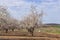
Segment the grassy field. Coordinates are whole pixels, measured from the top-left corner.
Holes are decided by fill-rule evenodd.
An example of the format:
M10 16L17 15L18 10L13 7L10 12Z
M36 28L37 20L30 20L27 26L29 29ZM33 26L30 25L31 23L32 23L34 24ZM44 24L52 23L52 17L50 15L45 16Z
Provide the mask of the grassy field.
M35 32L38 32L40 30L42 32L50 33L55 34L60 34L60 26L54 26L52 27L42 27L35 30Z
M50 33L55 34L60 34L60 26L58 24L57 26L53 26L47 27L41 27L37 29L36 28L34 32L39 32L40 29L40 32Z

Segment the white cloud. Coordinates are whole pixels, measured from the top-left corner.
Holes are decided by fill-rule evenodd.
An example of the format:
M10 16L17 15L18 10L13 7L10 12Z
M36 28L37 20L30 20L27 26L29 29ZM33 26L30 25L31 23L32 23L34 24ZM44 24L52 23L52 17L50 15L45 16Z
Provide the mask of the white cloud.
M21 6L24 2L21 0L20 1L14 0L0 0L0 4L2 5L13 6L18 6L20 4Z

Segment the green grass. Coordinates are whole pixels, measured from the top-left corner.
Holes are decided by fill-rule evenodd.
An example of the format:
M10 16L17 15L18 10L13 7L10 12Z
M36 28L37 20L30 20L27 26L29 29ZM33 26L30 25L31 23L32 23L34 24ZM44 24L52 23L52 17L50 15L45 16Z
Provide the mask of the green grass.
M53 31L55 30L49 31L51 30L49 30L44 31L48 33L60 34L60 31L58 30Z
M35 30L34 32L39 32L39 30L42 32L50 33L55 34L60 34L60 26L54 26L50 27L44 27L36 29Z
M56 28L60 28L60 25L56 25L58 26L52 26Z
M50 27L43 29L43 31L49 33L60 34L60 26L55 26L51 27L50 29Z

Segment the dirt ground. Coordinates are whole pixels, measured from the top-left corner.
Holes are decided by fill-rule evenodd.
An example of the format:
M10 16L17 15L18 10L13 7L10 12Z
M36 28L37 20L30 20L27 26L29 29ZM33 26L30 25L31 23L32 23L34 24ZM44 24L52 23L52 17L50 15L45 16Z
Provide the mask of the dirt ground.
M1 32L0 35L0 40L60 40L60 34L53 34L45 32L35 32L34 31L33 36L28 32L24 31L25 32L15 31L13 32L7 32L9 33Z
M34 33L34 36L0 36L0 40L60 40L60 34L54 34L42 33Z
M43 37L25 37L13 36L0 36L0 40L60 40L60 38L55 38Z

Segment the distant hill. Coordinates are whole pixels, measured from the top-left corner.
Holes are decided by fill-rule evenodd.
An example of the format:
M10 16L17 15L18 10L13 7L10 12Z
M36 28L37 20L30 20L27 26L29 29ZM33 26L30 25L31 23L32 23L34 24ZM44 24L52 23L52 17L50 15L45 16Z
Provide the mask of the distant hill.
M60 25L60 24L54 23L47 23L44 25Z
M60 26L60 24L54 23L47 23L43 25L43 27L47 27L56 26Z

